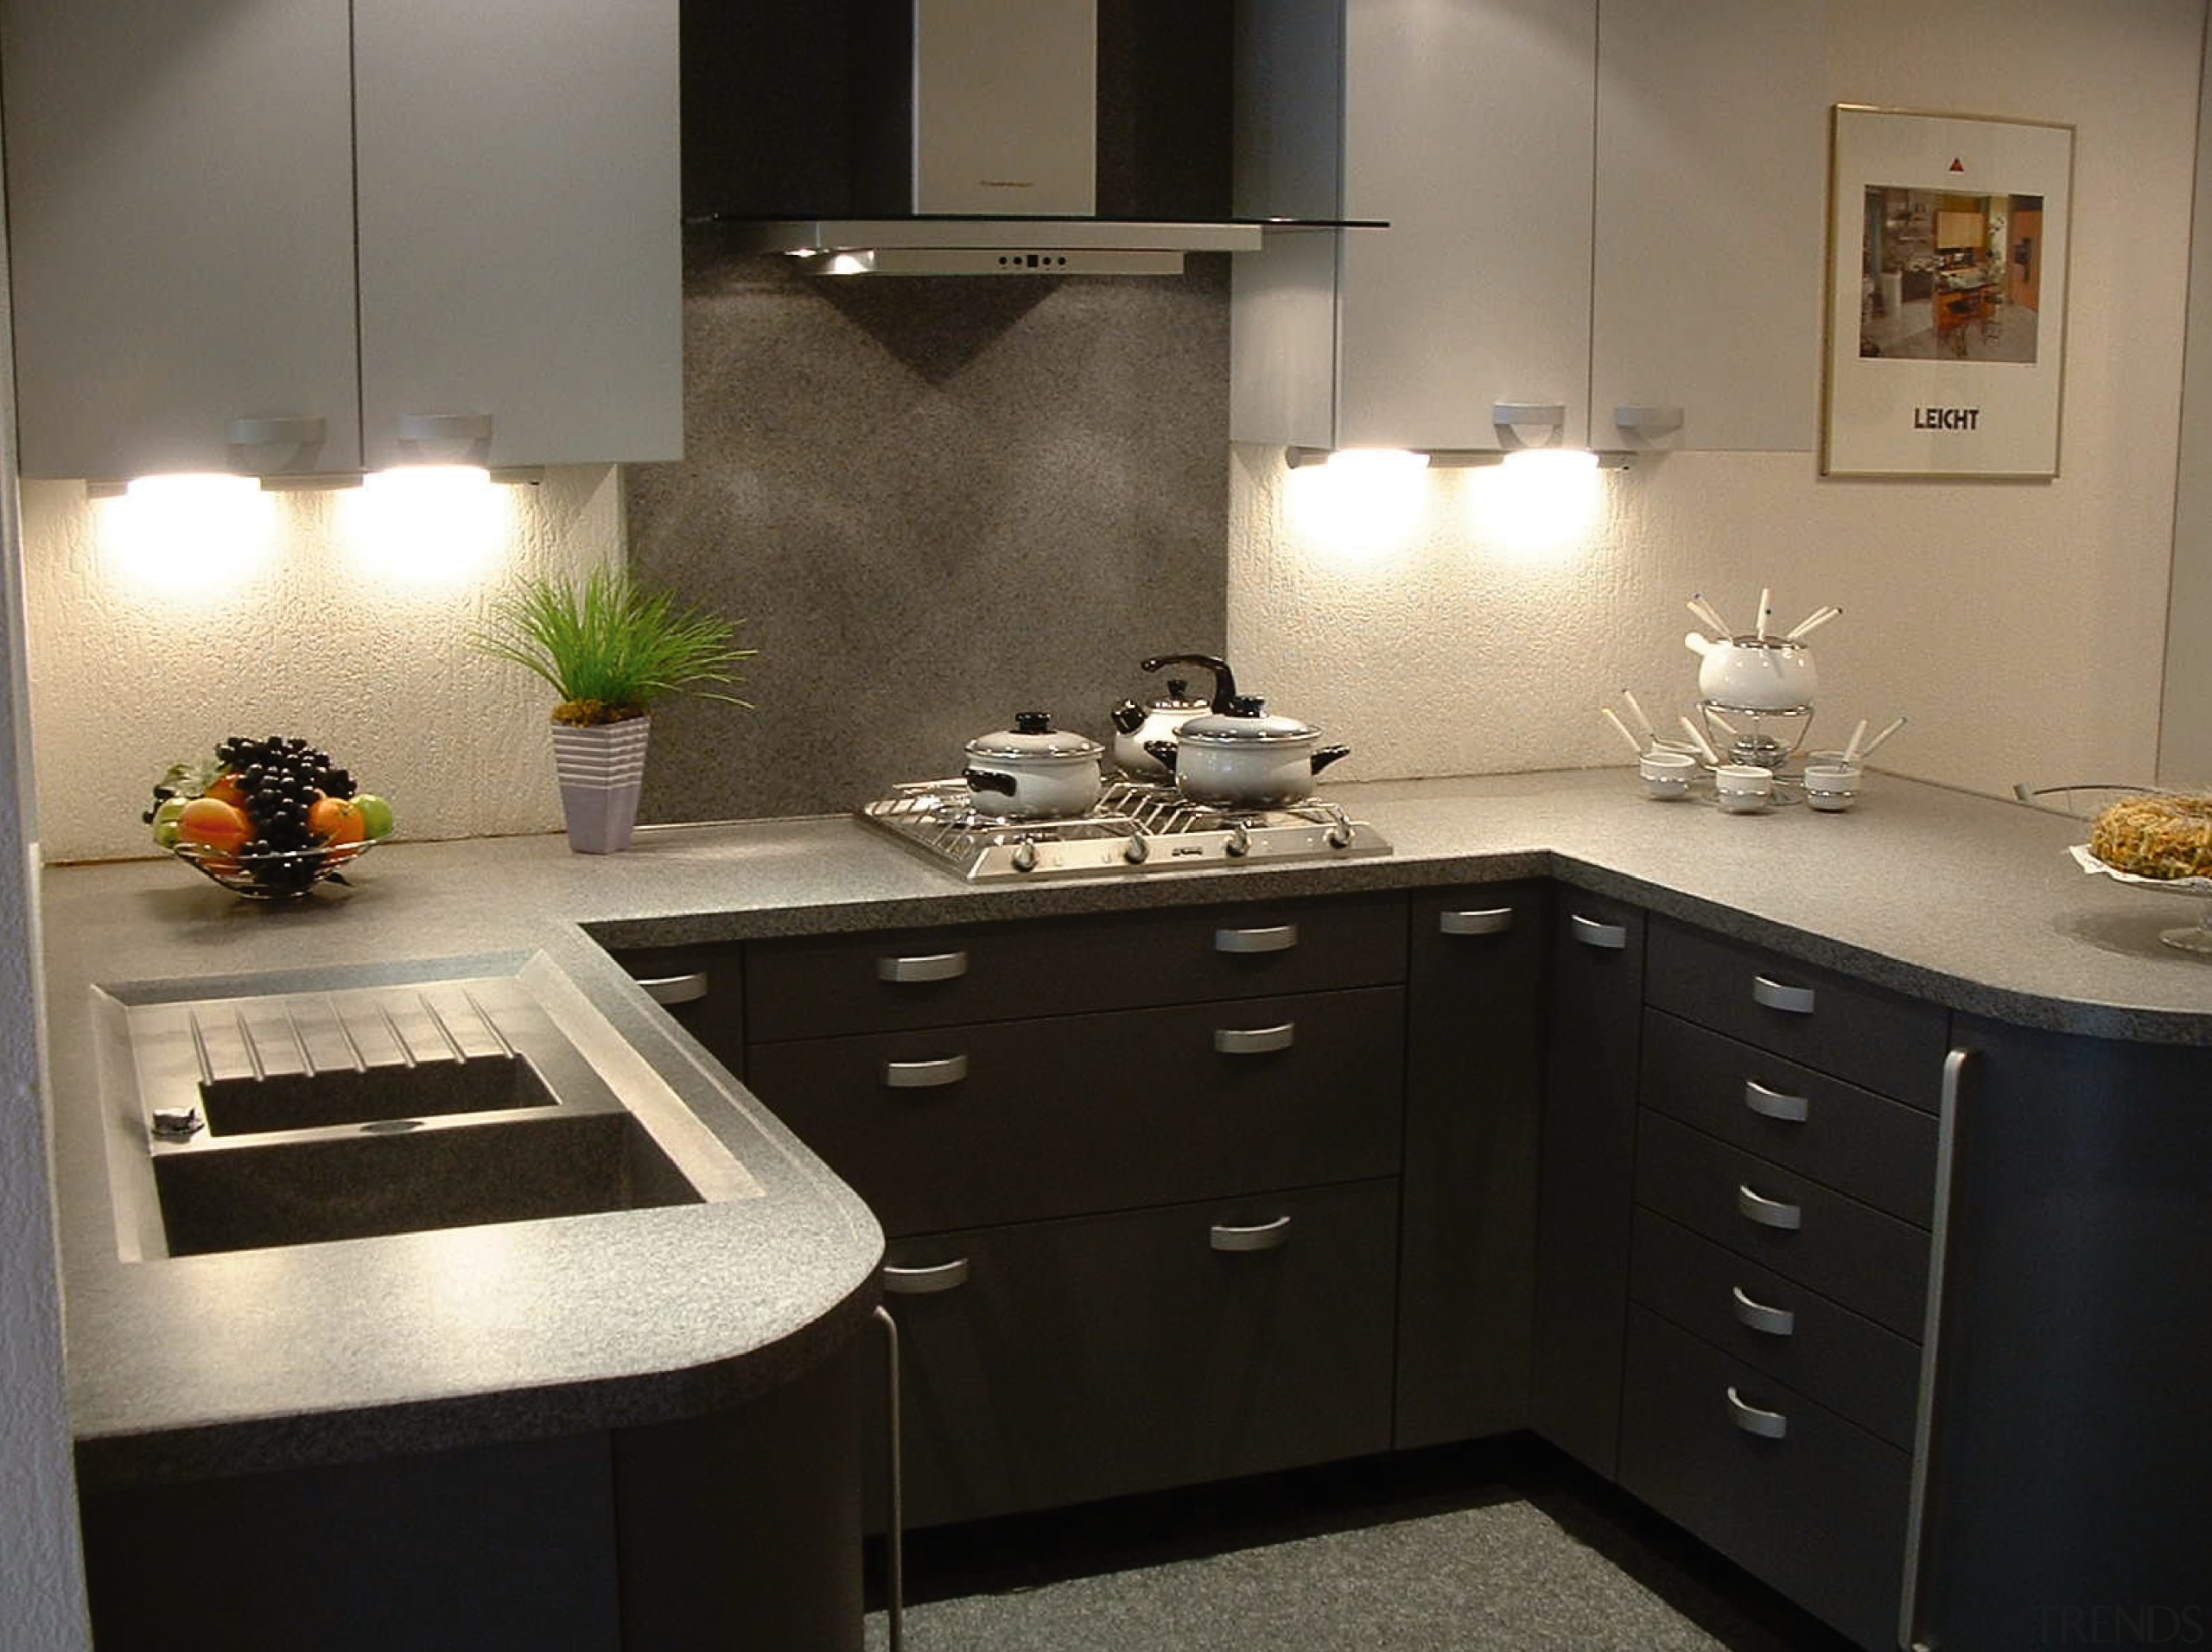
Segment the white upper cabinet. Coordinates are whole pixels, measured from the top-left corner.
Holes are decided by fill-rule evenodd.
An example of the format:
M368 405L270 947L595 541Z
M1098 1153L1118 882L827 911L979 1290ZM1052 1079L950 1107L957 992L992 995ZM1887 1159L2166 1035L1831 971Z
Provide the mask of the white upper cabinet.
M1495 450L1515 439L1493 419L1500 404L1555 410L1564 446L1810 448L1815 430L1824 178L1825 52L1819 0L1253 0L1240 107L1239 212L1387 219L1389 229L1272 234L1263 252L1237 255L1232 318L1232 439L1297 446ZM1616 426L1620 408L1641 409L1642 430ZM1541 442L1548 433L1533 416L1517 437Z
M499 465L668 458L681 453L680 295L676 0L635 0L619 7L551 0L9 0L1 22L22 473L105 480L174 471L346 472L421 458L466 457Z
M1812 450L1818 430L1827 116L1823 6L1820 0L1600 0L1590 445L1611 450L1675 446L1696 449ZM1680 433L1643 440L1612 423L1619 407L1680 408Z
M285 456L305 470L352 468L359 464L347 8L342 0L10 0L0 20L21 470L26 476L119 479L143 473L231 469L232 420L321 420L323 440Z
M368 469L418 457L418 422L457 416L488 422L488 463L502 465L667 459L681 455L681 233L676 0L378 0L356 5L354 34L363 429Z

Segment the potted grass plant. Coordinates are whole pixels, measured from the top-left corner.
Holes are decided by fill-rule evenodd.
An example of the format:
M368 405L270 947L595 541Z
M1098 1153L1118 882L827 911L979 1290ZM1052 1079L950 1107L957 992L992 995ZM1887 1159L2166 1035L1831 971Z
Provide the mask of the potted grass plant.
M627 848L635 822L654 700L682 692L747 708L750 703L722 690L741 683L735 668L758 651L734 646L736 622L677 604L671 593L644 589L623 569L601 565L580 582L539 576L522 580L493 599L474 645L488 655L522 666L550 684L560 697L551 714L556 763L570 848L580 853L612 853Z

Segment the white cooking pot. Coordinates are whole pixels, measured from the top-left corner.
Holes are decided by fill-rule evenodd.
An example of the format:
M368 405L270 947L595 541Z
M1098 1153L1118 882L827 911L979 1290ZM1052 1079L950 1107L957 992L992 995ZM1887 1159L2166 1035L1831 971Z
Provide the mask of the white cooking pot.
M1224 711L1193 718L1181 724L1175 742L1155 742L1149 750L1174 772L1177 789L1193 802L1223 808L1252 810L1287 806L1311 796L1319 771L1350 753L1345 747L1319 747L1320 730L1291 717L1266 715L1262 697L1237 695Z
M1164 783L1173 779L1170 769L1146 748L1154 741L1173 742L1183 723L1210 710L1210 701L1188 697L1186 680L1168 679L1166 694L1141 705L1133 699L1125 699L1109 713L1115 731L1110 747L1112 761L1126 776Z
M1695 631L1686 634L1685 645L1701 657L1698 682L1701 697L1725 708L1777 711L1811 706L1818 682L1809 646L1780 638L1738 637L1713 640Z
M1059 819L1084 816L1097 802L1103 786L1098 762L1105 749L1097 742L1073 732L1054 730L1049 712L1023 712L1016 715L1014 728L977 737L966 744L967 766L963 774L977 813L1007 819Z

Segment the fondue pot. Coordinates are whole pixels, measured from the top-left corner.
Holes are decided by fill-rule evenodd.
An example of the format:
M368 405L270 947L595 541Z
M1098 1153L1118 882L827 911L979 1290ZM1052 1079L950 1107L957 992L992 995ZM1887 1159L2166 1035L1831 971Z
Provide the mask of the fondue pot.
M1738 636L1713 640L1695 631L1685 635L1685 645L1701 658L1698 677L1700 697L1723 708L1782 712L1811 706L1818 683L1809 646L1784 637Z
M1174 774L1177 789L1192 802L1231 809L1257 810L1287 806L1311 796L1319 771L1350 753L1347 747L1319 747L1320 730L1294 718L1267 715L1261 696L1234 696L1223 711L1193 718L1181 724L1176 741L1154 741L1147 749Z
M1097 801L1103 787L1098 760L1105 749L1096 742L1073 732L1054 730L1050 713L1030 711L1016 714L1014 728L977 737L966 744L967 765L963 773L976 813L1007 819L1065 819L1085 815Z

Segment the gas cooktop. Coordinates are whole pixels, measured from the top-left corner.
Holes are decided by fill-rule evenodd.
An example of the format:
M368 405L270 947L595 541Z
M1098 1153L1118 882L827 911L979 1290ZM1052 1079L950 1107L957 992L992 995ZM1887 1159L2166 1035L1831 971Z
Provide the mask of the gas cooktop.
M899 785L891 797L863 804L859 815L929 859L969 880L1133 873L1387 854L1391 847L1370 824L1352 820L1334 804L1312 799L1280 809L1230 810L1191 804L1172 787L1130 780L1109 780L1097 804L1084 815L1065 819L1011 821L978 813L966 782L950 778Z

